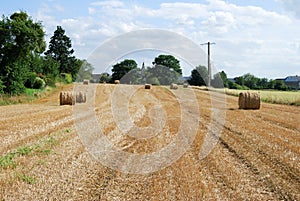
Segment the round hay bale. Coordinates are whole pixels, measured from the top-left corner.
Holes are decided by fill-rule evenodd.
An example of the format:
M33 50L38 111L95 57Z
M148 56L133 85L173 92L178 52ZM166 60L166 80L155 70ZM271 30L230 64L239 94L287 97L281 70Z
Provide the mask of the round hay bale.
M239 95L239 101L238 99L239 109L260 109L260 97L259 93L253 92L241 92Z
M74 105L75 103L75 97L72 92L60 92L60 105Z
M115 80L114 83L116 84L120 84L120 80Z
M176 89L178 89L178 85L173 83L170 85L170 89L178 90Z
M183 88L188 88L189 84L188 86L188 83L184 83L183 86Z
M85 103L86 101L86 94L82 92L78 92L76 95L76 103Z
M83 80L83 84L86 85L90 84L89 83L89 80Z
M149 84L145 84L145 89L151 89L151 86L153 85Z

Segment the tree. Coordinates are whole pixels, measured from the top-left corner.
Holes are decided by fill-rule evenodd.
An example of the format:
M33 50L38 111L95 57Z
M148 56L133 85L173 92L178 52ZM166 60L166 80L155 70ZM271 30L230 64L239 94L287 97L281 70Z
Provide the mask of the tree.
M200 86L204 85L205 87L208 80L208 71L206 67L201 65L197 67L191 71L191 77L188 81L190 85Z
M94 69L92 65L91 64L86 61L88 60L78 60L77 63L78 61L77 65L81 66L80 67L77 77L77 81L83 82L81 81L85 80L91 80L92 78L92 73Z
M107 73L102 73L100 76L99 82L102 83L107 83L111 82L112 77Z
M3 84L1 78L0 80L0 94L3 94L4 93L4 89L5 87Z
M49 44L49 48L45 54L47 56L48 56L52 57L55 61L59 62L59 67L58 69L59 73L70 73L72 76L73 80L75 80L77 76L80 66L76 58L71 55L75 52L73 51L71 41L69 37L65 35L65 31L61 26L57 26L57 28L54 32L54 34L51 38Z
M154 65L160 65L165 66L169 68L174 70L175 71L179 74L182 75L182 69L181 69L179 60L177 60L174 56L170 55L158 55L160 56L156 57L152 63Z
M211 84L212 84L213 87L217 88L221 88L228 87L228 79L226 73L224 71L220 71L222 72L217 73L212 77L214 77Z
M122 61L121 62L114 65L113 64L112 71L112 81L116 80L120 80L128 73L132 70L137 68L137 64L136 61L130 59L126 59Z
M268 85L269 83L267 78L262 78L258 80L257 84L258 88L263 89L268 89Z
M45 49L46 44L44 40L44 32L41 24L32 20L25 12L16 12L10 16L10 18L3 16L0 22L0 76L5 87L4 90L5 93L14 94L21 94L24 90L24 83L26 79L26 75L30 69L29 64L29 59L28 55L31 53L42 53Z
M149 66L147 69L145 75L146 73L145 79L146 77L146 82L151 84L158 85L169 85L172 83L176 83L179 81L179 77L180 77L179 73L174 70L172 69L174 68L169 68L165 66L156 64L155 66L151 68Z
M275 82L274 89L286 91L288 88L282 80L275 80Z

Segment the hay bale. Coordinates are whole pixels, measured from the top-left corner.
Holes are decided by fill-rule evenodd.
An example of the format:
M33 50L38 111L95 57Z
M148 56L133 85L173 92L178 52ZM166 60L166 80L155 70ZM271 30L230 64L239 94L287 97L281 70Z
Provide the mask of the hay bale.
M188 86L188 83L184 83L183 86L183 88L188 88L189 84Z
M76 95L76 103L85 103L86 101L86 94L82 92L78 92Z
M60 105L74 105L75 103L75 97L73 93L71 92L60 92Z
M83 80L83 84L86 85L90 84L89 83L89 80Z
M239 101L238 99L239 109L260 109L260 97L259 93L253 92L241 92L239 95Z
M145 89L151 89L151 86L153 85L149 84L145 84Z
M178 85L173 83L170 85L170 89L178 90L176 89L178 89Z
M115 80L114 83L116 84L120 84L120 80Z

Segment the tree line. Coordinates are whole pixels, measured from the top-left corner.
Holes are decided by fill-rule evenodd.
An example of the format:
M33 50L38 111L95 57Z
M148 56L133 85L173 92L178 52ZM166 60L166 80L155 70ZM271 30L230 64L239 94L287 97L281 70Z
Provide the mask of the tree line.
M177 60L173 55L160 55L154 59L152 67L146 67L144 65L139 69L136 61L132 59L126 59L112 66L112 75L105 73L101 74L99 82L104 83L102 82L112 83L116 80L121 80L121 83L130 84L143 84L147 83L155 85L168 85L172 83L176 83L181 84L185 82L197 86L206 86L208 81L208 71L206 66L199 65L192 70L188 79L182 79L182 71L179 60ZM216 88L245 89L266 89L287 90L289 89L282 80L275 80L264 78L259 78L249 73L248 73L230 80L224 70L213 75L211 82L211 86Z
M33 88L40 89L48 85L54 87L56 82L61 82L70 83L76 80L81 81L84 79L92 79L93 66L85 60L81 60L75 57L70 38L66 35L65 31L61 26L57 26L46 50L45 34L41 22L34 22L30 16L25 12L21 11L15 13L8 17L2 16L0 23L0 94L18 95L24 92L26 88ZM208 78L208 72L205 66L198 66L193 69L188 80L182 80L182 71L179 60L171 55L160 55L153 60L152 66L138 68L137 62L131 59L126 59L112 66L112 75L105 73L101 74L99 82L114 82L114 80L119 80L123 83L134 84L140 84L149 83L155 85L167 85L171 83L180 83L187 82L192 85L206 85ZM214 74L211 83L212 87L225 87L235 89L272 89L287 90L288 88L283 81L273 80L269 80L266 78L258 78L248 73L233 80L229 79L224 71Z
M0 94L3 93L13 95L17 95L23 93L26 88L32 88L41 89L47 85L54 86L57 81L70 83L77 79L80 68L82 65L89 69L90 73L93 70L91 66L87 61L78 59L73 55L74 51L72 48L71 39L65 34L65 30L60 26L57 27L50 39L48 49L46 50L45 34L41 22L34 22L30 16L28 16L26 12L21 11L13 14L9 17L2 16L0 23ZM80 74L83 75L84 71Z

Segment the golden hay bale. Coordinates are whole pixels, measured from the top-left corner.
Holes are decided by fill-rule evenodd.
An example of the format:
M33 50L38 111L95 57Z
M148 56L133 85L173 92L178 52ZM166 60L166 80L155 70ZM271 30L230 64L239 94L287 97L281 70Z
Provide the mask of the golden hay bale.
M75 103L75 97L72 92L60 92L60 105L74 105Z
M83 80L83 84L86 85L90 84L89 83L89 80Z
M115 80L114 83L116 84L120 84L120 80Z
M86 94L82 92L78 92L76 95L76 103L85 103L86 101Z
M184 83L183 86L183 88L188 88L189 84L188 86L188 83Z
M238 99L239 109L260 109L260 97L259 93L253 92L241 92L239 95L239 101Z
M149 84L145 84L145 89L151 89L151 86L153 85Z
M178 85L173 83L170 85L170 89L174 89L174 90L178 89Z

